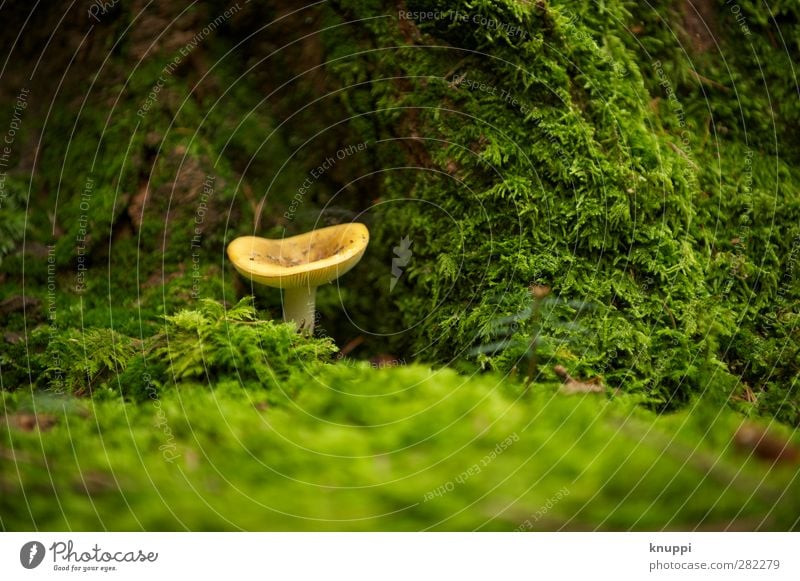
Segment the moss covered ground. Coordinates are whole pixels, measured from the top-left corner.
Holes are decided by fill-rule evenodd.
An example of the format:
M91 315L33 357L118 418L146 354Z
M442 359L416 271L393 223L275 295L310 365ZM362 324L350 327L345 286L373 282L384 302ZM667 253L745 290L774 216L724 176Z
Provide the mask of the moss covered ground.
M797 128L800 112L794 63L799 62L800 12L792 2L626 1L407 0L396 5L364 0L332 0L304 8L285 2L235 4L217 1L148 8L144 2L115 3L101 14L7 8L9 58L0 76L0 132L12 138L2 164L0 238L0 525L3 529L506 530L797 529L800 516L798 260L800 217ZM319 289L316 337L302 337L280 319L280 294L239 278L225 258L225 244L239 235L285 236L352 219L369 225L372 240L363 261L337 284Z

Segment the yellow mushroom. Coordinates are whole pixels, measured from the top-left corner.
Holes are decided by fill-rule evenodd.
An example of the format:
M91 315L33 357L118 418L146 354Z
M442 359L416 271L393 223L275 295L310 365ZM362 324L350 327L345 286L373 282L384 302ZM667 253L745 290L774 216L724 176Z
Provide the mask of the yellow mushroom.
M309 334L313 333L316 289L319 285L332 282L355 266L364 254L369 240L369 231L362 223L349 223L320 229L288 238L275 240L252 236L245 236L234 239L227 247L228 257L239 273L255 282L284 290L283 313L285 321L294 321L302 332Z

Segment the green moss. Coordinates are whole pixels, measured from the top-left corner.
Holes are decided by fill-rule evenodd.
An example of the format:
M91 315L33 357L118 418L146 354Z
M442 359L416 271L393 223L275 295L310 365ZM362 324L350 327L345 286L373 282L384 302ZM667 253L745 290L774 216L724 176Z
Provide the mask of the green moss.
M563 347L583 355L576 368L588 374L602 367L610 379L631 390L646 389L656 402L686 401L686 392L705 390L707 377L719 367L706 326L717 310L705 286L692 232L697 176L691 163L669 147L669 136L651 131L652 118L634 54L617 39L620 29L594 29L591 22L568 17L570 9L488 2L447 4L448 10L522 27L529 35L509 43L507 31L472 25L420 22L415 43L407 43L391 19L370 20L363 28L383 45L400 47L373 57L357 55L329 67L345 86L355 80L347 71L379 69L365 86L347 93L370 93L379 106L377 113L357 108L352 94L346 104L352 113L376 117L388 137L398 124L420 138L417 159L423 171L385 171L384 197L400 202L375 209L373 253L381 256L383 267L362 270L362 284L377 288L387 288L392 247L405 235L414 240L414 255L401 291L385 299L383 330L411 329L394 341L394 350L409 350L430 361L448 361L476 345L490 320L520 310L528 284L548 284L561 298L591 302L597 309L583 322L591 331L578 342L550 327L545 332ZM602 21L624 23L628 12L613 3ZM398 145L390 143L379 148L383 168L390 168ZM443 10L444 5L418 1L408 8L415 11ZM386 78L380 70L408 77L404 83ZM369 17L370 9L348 6L359 17ZM669 366L656 381L657 367L666 360Z
M13 176L4 175L0 176L2 186L0 190L0 209L3 213L4 218L0 226L0 265L2 265L3 258L10 252L15 249L22 239L26 229L26 223L23 198L24 184Z
M792 38L800 21L796 7L777 2L766 12L759 3L744 2L720 7L711 24L722 44L719 51L694 52L692 42L687 42L690 59L674 40L654 33L661 25L655 12L638 11L636 15L647 33L639 37L651 60L661 64L662 75L655 66L644 70L648 88L661 99L658 110L666 128L677 140L681 134L688 138L691 156L698 167L698 189L693 201L696 213L692 228L696 252L712 299L726 308L718 309L717 322L711 326L720 359L740 383L730 388L735 402L749 412L765 413L797 426L798 393L793 381L797 374L799 345L792 310L800 298L795 268L798 245L798 202L795 194L800 178L795 168L799 149L791 131L800 117L800 111L793 86L783 78L798 56L798 46L780 39ZM676 97L671 103L664 87L669 87ZM658 12L671 14L665 2ZM690 131L682 132L681 120ZM679 21L680 16L672 12L671 17Z
M367 211L374 237L365 268L354 273L360 287L389 289L393 249L404 236L412 240L413 256L397 289L354 308L359 327L392 337L374 348L415 355L422 360L448 363L482 344L493 321L521 310L530 284L547 284L563 299L585 301L596 307L580 324L589 331L585 336L545 323L543 356L587 375L602 373L611 384L647 394L649 401L670 409L701 393L719 401L742 396L735 380L742 372L760 395L757 410L796 424L796 396L788 385L798 366L798 343L788 305L796 300L793 263L797 223L790 122L797 117L796 100L787 93L774 116L769 91L792 90L782 79L788 64L783 47L771 42L763 16L751 21L753 51L735 50L740 39L731 10L718 10L721 54L697 53L683 34L683 13L664 4L660 10L625 2L604 3L602 10L589 9L584 2L519 3L514 2L409 2L408 12L445 14L415 21L364 2L339 2L327 15L329 25L356 17L365 19L359 28L326 30L327 68L346 90L339 101L354 118L353 134L378 131L374 154L383 173L381 204ZM796 13L782 5L776 14L787 31L796 26ZM522 361L500 354L493 365L506 371ZM774 304L779 303L782 322L776 330ZM381 313L377 321L358 315L359 311ZM781 143L773 144L775 131L783 127ZM727 241L746 238L735 249ZM479 23L486 21L504 24L493 28Z
M10 466L13 457L22 468L18 481L16 470L0 470L0 514L5 528L90 529L143 529L366 530L494 530L567 528L638 529L733 526L780 530L796 526L793 470L760 462L726 444L740 421L736 414L699 406L655 421L629 398L563 397L544 385L525 403L506 393L501 375L468 379L446 370L433 371L418 366L377 371L365 366L339 364L308 374L299 369L284 384L283 394L299 393L265 405L263 389L248 379L247 387L219 384L214 392L190 381L143 404L124 404L118 400L96 401L86 408L67 405L56 409L57 424L44 435L11 429L0 463ZM4 394L6 413L23 412L40 400ZM24 489L31 500L30 512L13 500ZM64 512L44 493L55 485ZM773 489L786 490L776 504ZM629 473L640 475L632 485Z
M335 0L258 33L261 24L285 13L273 5L249 6L165 74L178 49L160 42L140 61L140 40L126 36L110 50L134 15L120 8L97 43L109 57L90 82L65 83L48 110L29 109L17 145L38 155L32 180L23 154L7 177L0 224L0 293L39 300L4 315L0 367L8 436L0 451L0 489L0 525L4 528L511 529L521 526L559 493L557 504L529 528L797 528L793 467L759 461L732 436L744 417L761 415L795 427L800 423L797 254L800 243L796 128L800 109L788 72L799 57L800 14L791 2L773 2L771 20L757 1L738 1L744 21L719 2L710 25L721 50L709 49L685 31L687 17L675 3L479 0L406 2L404 11L448 13L438 20L410 19L377 1ZM318 339L307 339L280 322L280 292L244 283L225 262L224 245L243 233L278 237L353 218L369 224L372 242L362 262L336 285L320 289ZM564 398L556 393L555 363L577 377L598 376L614 396ZM53 414L57 425L41 435L16 426L14 418L29 412ZM531 284L550 286L552 299L537 317L511 317L531 307ZM314 178L314 170L344 147L363 142L367 147ZM451 490L445 488L512 435L513 444ZM214 1L190 13L184 32L228 6ZM408 368L377 370L365 358L419 363ZM527 391L524 382L532 351L540 373ZM336 361L334 341L355 351ZM782 439L793 439L784 427L771 427Z

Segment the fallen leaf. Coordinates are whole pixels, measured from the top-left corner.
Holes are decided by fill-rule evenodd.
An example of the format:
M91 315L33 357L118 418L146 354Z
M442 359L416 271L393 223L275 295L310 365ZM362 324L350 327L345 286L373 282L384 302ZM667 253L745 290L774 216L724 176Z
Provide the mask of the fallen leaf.
M770 433L766 428L752 422L744 422L737 430L734 436L734 443L741 451L752 454L764 460L787 463L797 463L800 459L800 450L787 439L774 433Z
M560 388L560 392L567 395L579 393L602 393L605 389L600 378L596 377L585 381L579 381L570 376L566 369L560 365L555 365L552 370L563 379L564 383Z
M20 413L18 414L6 415L5 419L7 424L18 429L25 431L32 431L38 427L40 431L46 431L52 428L56 423L56 417L49 414L36 414Z
M563 385L560 389L561 393L569 395L579 393L601 393L605 390L602 384L582 382L574 380L570 380Z
M8 343L15 344L20 342L24 338L22 334L15 332L9 331L4 334L4 340Z
M21 311L38 306L41 302L38 298L17 295L8 298L0 302L0 314L6 315L15 312Z
M529 289L531 293L535 298L540 300L544 298L549 294L551 290L549 286L543 285L530 285Z

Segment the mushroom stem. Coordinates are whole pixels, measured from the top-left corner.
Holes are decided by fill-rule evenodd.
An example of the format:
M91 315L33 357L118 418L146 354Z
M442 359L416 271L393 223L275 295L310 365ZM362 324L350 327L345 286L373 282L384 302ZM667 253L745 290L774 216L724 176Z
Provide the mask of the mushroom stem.
M334 281L354 267L363 256L369 240L369 232L363 224L354 222L319 229L292 237L275 240L251 236L242 236L231 241L227 248L227 254L237 271L254 282L283 289L283 312L285 321L294 321L300 332L309 336L313 333L315 320L315 295L318 286Z
M313 332L315 319L315 304L316 286L306 285L302 285L294 288L285 288L283 300L283 314L285 322L294 321L297 325L299 331L310 336Z

